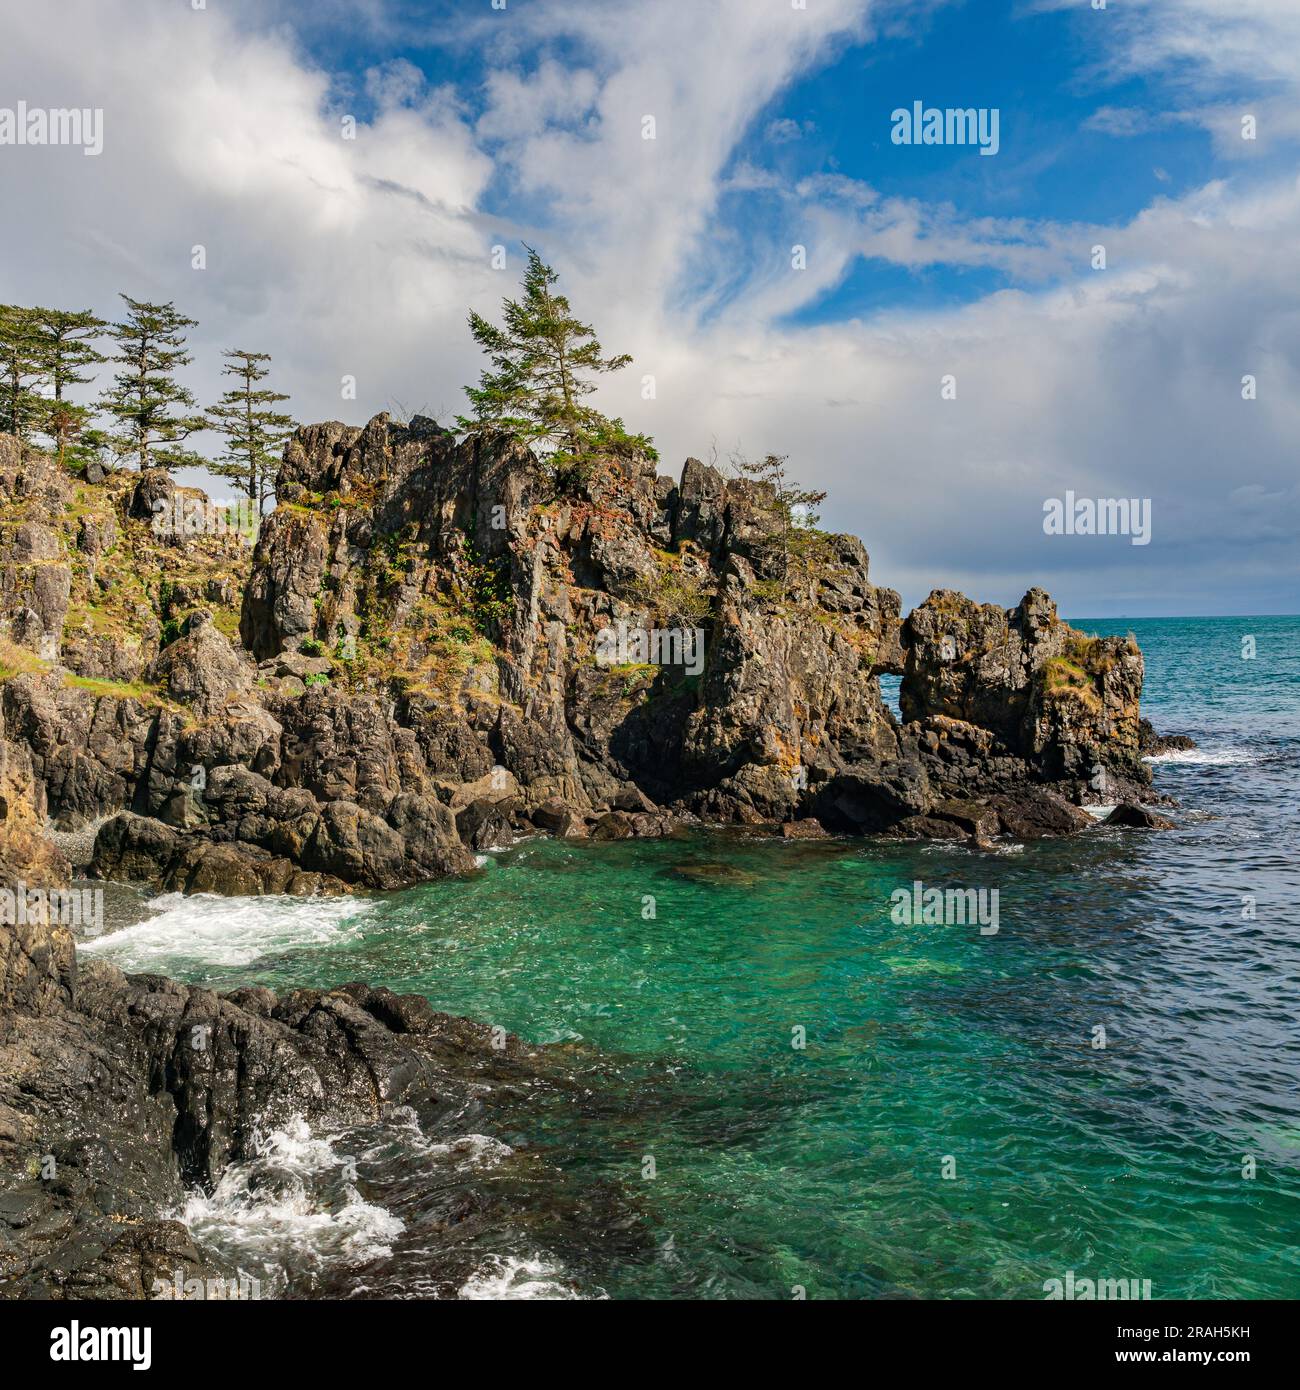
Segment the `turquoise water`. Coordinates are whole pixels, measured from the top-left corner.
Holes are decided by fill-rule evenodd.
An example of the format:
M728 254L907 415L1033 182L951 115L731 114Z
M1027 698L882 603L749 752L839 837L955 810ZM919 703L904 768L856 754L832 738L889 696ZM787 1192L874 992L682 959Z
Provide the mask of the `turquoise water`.
M555 1220L485 1230L482 1255L543 1263L572 1292L627 1297L957 1297L1042 1298L1044 1281L1065 1276L1151 1279L1155 1298L1300 1295L1300 811L1300 618L1079 623L1090 631L1135 631L1147 657L1147 711L1162 731L1191 733L1202 745L1194 755L1155 764L1157 785L1180 800L1179 829L1159 836L1109 830L987 854L959 848L754 840L717 833L658 843L529 842L492 857L479 876L353 905L175 904L95 948L129 968L163 970L209 984L330 985L361 978L424 994L439 1008L496 1023L535 1042L570 1042L573 1089L539 1088L506 1113L475 1115L475 1129L561 1169L577 1199L616 1188L629 1195L641 1240L603 1242ZM998 927L894 924L890 894L914 882L998 891ZM1242 660L1242 635L1256 636L1256 658Z

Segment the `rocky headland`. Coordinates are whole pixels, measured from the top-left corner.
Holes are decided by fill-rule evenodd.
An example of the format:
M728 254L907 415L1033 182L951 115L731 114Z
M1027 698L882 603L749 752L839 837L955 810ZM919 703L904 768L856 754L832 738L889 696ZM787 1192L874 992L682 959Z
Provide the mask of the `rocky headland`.
M73 873L187 892L312 894L395 888L475 870L475 854L528 833L601 839L673 835L700 823L796 837L846 834L993 842L1078 831L1096 823L1086 805L1121 803L1116 824L1159 827L1145 754L1158 746L1139 710L1144 660L1132 639L1089 637L1069 627L1039 588L1009 611L940 589L904 618L897 593L870 582L867 551L853 537L813 533L792 549L763 486L690 459L676 480L635 449L611 455L562 496L526 446L495 432L458 437L421 417L401 425L380 414L363 428L331 423L299 429L286 450L273 511L255 539L186 520L211 511L165 472L74 472L10 436L0 434L0 878L13 889L65 885ZM381 989L209 992L77 957L67 928L37 919L0 924L0 1295L147 1297L155 1279L203 1268L184 1226L160 1216L252 1150L256 1125L281 1115L372 1117L398 1101L417 1109L546 1079L545 1054ZM699 634L667 664L647 634ZM881 698L879 675L901 676L900 721Z
M419 417L403 427L380 415L362 429L335 423L301 428L286 450L275 509L251 549L238 534L190 534L172 524L194 500L163 471L110 474L97 482L64 473L50 457L1 435L0 696L8 758L29 777L35 817L60 832L85 831L90 873L188 891L301 893L394 888L473 869L473 854L527 832L607 838L664 834L696 822L827 833L983 839L1068 831L1090 823L1082 804L1152 800L1139 710L1143 657L1132 639L1089 637L1069 627L1038 588L1009 611L940 589L904 619L896 592L871 583L866 550L854 537L821 534L794 556L783 549L762 487L689 459L677 481L640 455L608 459L573 495L558 497L530 451L503 435L456 436ZM692 665L602 658L602 632L700 632L700 659ZM901 675L901 723L881 699L878 675Z

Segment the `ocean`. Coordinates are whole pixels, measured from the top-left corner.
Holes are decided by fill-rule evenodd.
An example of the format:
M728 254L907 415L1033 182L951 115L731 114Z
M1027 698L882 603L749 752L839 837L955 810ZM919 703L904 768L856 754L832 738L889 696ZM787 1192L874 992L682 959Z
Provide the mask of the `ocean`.
M249 983L328 986L359 979L426 995L436 1008L501 1025L533 1042L555 1044L567 1085L534 1087L503 1108L463 1105L424 1124L404 1111L362 1132L315 1132L296 1124L266 1135L260 1154L178 1212L202 1244L274 1295L613 1298L1042 1298L1053 1279L1149 1279L1154 1299L1300 1296L1300 618L1071 620L1091 633L1135 633L1147 658L1144 711L1162 733L1190 733L1200 747L1154 760L1155 785L1181 803L1171 833L1096 829L1071 839L978 850L856 841L788 842L713 832L664 841L593 844L531 840L486 857L476 878L351 901L154 899L86 948L120 964L222 989ZM976 925L898 924L893 895L916 884L997 893L997 932ZM480 1191L493 1194L480 1219L448 1220Z

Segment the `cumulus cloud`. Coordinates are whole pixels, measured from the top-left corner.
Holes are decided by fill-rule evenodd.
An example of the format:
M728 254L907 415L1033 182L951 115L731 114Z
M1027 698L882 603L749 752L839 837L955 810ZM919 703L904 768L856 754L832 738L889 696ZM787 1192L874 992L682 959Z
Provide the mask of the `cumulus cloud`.
M463 319L468 305L490 312L515 279L491 269L490 247L530 239L559 267L577 311L597 322L608 350L633 352L637 365L602 388L605 407L657 436L667 468L710 448L786 452L800 475L830 489L825 521L865 537L876 576L914 602L939 583L1009 604L1031 583L1046 582L1072 613L1294 609L1300 193L1294 174L1233 162L1226 176L1114 226L964 216L960 207L888 196L835 172L791 180L736 155L751 130L779 143L789 131L769 114L774 97L845 44L871 40L874 8L862 0L823 0L803 11L740 0L643 0L619 7L547 0L440 35L488 56L482 78L432 86L409 59L378 63L361 79L342 80L303 48L301 24L349 23L418 57L419 15L405 5L185 7L70 0L57 45L38 6L14 7L0 55L0 87L34 104L103 106L106 150L98 160L67 150L0 150L8 216L0 227L0 296L112 311L112 291L170 300L199 321L191 380L203 401L215 400L222 347L269 350L298 418L363 418L386 406L453 414L479 363ZM1233 109L1221 85L1291 34L1293 5L1144 2L1152 33L1114 24L1108 60L1116 70L1201 69L1209 87L1185 82L1180 110ZM809 324L799 318L864 260L908 273L994 272L1003 287L954 307ZM1153 499L1152 545L1043 535L1042 502L1063 492ZM1265 70L1279 103L1300 79L1291 56L1271 53ZM1100 117L1118 135L1141 118ZM807 246L807 270L792 268L793 243ZM207 270L190 269L193 246L206 247ZM1257 400L1242 400L1242 376L1257 378ZM340 399L346 375L357 377L357 401ZM1105 245L1106 270L1092 270L1093 246ZM941 399L943 377L956 378L956 400Z

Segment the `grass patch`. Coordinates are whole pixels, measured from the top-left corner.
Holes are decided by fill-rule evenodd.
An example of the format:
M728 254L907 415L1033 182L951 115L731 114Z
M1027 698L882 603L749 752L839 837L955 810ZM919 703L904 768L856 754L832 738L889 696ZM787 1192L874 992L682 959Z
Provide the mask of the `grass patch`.
M80 676L65 672L62 683L68 688L85 690L97 697L123 700L130 699L149 707L179 708L163 697L158 687L141 681L124 682Z

